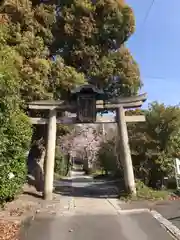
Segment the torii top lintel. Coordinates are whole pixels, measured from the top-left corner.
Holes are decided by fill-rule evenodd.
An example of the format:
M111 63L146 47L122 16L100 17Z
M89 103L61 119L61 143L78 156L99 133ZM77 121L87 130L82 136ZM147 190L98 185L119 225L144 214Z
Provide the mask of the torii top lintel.
M145 102L147 98L147 94L145 93L137 96L116 98L108 100L108 102L98 101L96 103L96 108L100 110L106 109L110 110L114 110L121 106L122 106L126 109L130 108L134 108L141 107L143 103L144 102ZM75 111L77 107L76 108L76 103L74 103L70 104L65 101L55 100L39 100L41 101L37 101L29 102L28 105L29 109L37 109L41 110L56 109L64 111Z

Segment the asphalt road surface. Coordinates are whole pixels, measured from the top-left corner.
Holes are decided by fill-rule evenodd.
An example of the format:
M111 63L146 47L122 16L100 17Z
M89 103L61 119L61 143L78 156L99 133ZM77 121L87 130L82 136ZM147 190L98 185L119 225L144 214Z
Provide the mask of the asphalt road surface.
M107 240L152 240L156 239L163 240L171 240L173 239L160 225L149 213L129 214L127 215L118 213L116 209L109 203L107 196L112 198L116 196L117 192L113 182L98 181L94 182L91 178L86 178L79 173L75 173L72 180L68 180L56 184L56 191L60 193L64 197L66 197L69 205L68 209L60 210L54 217L46 215L37 217L28 228L24 240L98 240L102 239Z
M165 218L178 228L180 229L180 200L178 199L176 200L168 200L152 202L153 201L137 201L129 203L124 203L120 202L119 204L120 208L124 210L139 209L146 208L157 211L158 212Z

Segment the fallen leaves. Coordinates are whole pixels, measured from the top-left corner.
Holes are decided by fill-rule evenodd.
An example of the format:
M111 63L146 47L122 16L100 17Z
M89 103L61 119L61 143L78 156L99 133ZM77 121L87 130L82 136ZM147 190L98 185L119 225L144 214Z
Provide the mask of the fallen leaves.
M30 217L34 216L39 213L42 212L46 212L49 214L54 214L58 211L60 206L61 206L59 198L59 195L53 195L56 197L55 202L48 203L44 203L44 201L38 197L36 192L34 188L27 185L25 185L24 188L24 193L18 196L18 198L13 201L8 203L2 208L0 208L0 240L19 240L20 237L18 236L20 231L21 225L23 225L23 222Z
M171 196L170 195L169 200L174 201L175 200L179 200L180 198L180 196Z
M1 220L0 223L0 240L19 240L18 236L19 234L20 228L20 224L17 224L13 222L10 222Z

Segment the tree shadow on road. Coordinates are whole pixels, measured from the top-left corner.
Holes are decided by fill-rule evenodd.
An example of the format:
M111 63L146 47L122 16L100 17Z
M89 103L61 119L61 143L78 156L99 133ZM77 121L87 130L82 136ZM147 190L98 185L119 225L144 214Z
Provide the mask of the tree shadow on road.
M55 191L53 192L60 194L64 196L80 197L97 198L117 198L119 195L119 190L117 186L121 184L120 181L113 181L97 180L92 182L92 179L81 178L78 178L74 179L70 181L65 180L61 181L59 185L55 187Z
M180 216L178 216L176 217L168 218L169 221L180 221Z

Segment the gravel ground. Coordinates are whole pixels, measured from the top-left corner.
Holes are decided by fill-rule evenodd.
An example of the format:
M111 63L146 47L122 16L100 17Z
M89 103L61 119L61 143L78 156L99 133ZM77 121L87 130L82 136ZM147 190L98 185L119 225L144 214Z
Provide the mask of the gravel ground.
M20 229L20 224L15 224L17 223L1 220L0 221L0 240L19 240L19 235L18 237Z
M54 200L50 202L46 201L43 200L40 195L36 192L34 188L27 185L24 188L24 193L22 194L16 199L13 202L7 203L3 209L0 209L0 240L20 240L19 235L21 228L22 225L26 219L35 217L37 214L42 213L55 214L60 207L60 195L54 194Z

